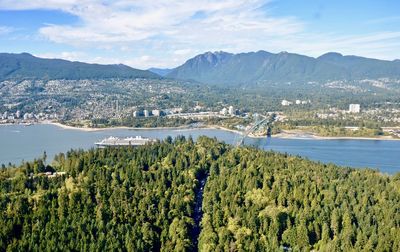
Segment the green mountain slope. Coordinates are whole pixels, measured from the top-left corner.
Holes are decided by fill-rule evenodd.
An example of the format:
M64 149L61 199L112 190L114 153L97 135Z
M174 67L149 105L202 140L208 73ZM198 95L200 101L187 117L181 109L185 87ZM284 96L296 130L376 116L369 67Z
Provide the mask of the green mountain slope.
M364 58L353 56L345 56L335 53L329 53L317 58L309 57L302 55L284 52L276 54L263 51L235 54L223 52L208 52L197 56L189 60L169 73L166 77L189 80L193 80L205 83L229 85L264 83L275 83L292 82L297 83L311 81L346 80L356 80L370 78L400 78L400 63L397 61L388 61Z
M160 78L159 76L149 71L135 69L122 64L118 65L110 65L90 64L79 62L74 62L58 59L48 59L38 58L26 53L17 54L0 53L0 80L11 79L92 79L121 78Z

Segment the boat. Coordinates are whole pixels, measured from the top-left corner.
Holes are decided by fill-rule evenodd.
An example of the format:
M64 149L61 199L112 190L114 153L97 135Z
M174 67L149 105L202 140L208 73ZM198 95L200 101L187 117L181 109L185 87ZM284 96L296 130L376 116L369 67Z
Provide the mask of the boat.
M111 136L109 137L104 139L98 142L93 143L99 147L111 147L128 146L132 146L132 147L136 146L140 146L153 143L157 140L155 139L147 138L140 136L131 137L121 138Z

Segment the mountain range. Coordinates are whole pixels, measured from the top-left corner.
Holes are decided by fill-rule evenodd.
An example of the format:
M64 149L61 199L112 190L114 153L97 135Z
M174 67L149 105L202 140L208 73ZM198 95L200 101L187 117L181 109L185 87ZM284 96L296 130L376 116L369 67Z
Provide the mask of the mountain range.
M182 65L174 69L166 76L170 78L189 80L193 80L204 83L228 85L260 83L261 82L273 82L271 83L288 82L322 81L335 80L352 80L384 78L400 78L400 60L389 61L373 59L355 56L344 56L338 53L327 53L317 58L310 57L293 53L283 52L275 54L264 51L234 54L220 51L221 52L209 52L198 55L188 60Z
M27 53L18 54L0 53L0 80L13 79L96 79L119 78L168 78L194 81L209 84L217 84L225 86L236 85L249 85L261 83L266 86L270 83L304 83L310 81L319 82L337 80L354 80L386 78L400 79L400 60L387 61L356 56L344 56L338 53L330 52L315 58L297 54L285 52L275 54L264 51L241 53L236 54L221 51L217 52L207 52L196 56L188 60L182 65L172 69L151 68L147 70L140 70L124 65L108 65L92 64L56 59L47 59L39 58Z
M0 53L0 80L13 79L96 79L119 78L159 78L161 77L149 71L135 69L125 65L120 64L116 65L109 65L91 64L79 62L74 62L58 59L47 59L39 58L27 53L16 54Z

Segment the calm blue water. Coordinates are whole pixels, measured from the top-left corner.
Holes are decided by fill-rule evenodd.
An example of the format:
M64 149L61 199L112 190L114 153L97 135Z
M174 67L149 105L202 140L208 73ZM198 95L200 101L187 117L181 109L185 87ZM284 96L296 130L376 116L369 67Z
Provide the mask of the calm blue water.
M14 164L20 164L22 160L31 160L42 155L45 150L49 158L60 152L64 152L73 148L82 148L86 149L94 147L94 142L110 136L117 136L121 137L141 135L141 136L162 139L168 136L175 136L180 135L191 136L196 139L199 135L205 135L211 137L215 137L227 143L233 143L238 139L238 135L234 133L220 130L206 129L180 130L138 130L116 129L92 132L86 132L78 130L63 129L53 125L33 125L28 127L17 125L0 126L0 164L7 164L10 162ZM400 141L358 140L319 140L297 139L264 138L262 139L246 139L245 143L263 148L297 155L324 162L330 162L341 165L355 167L367 167L379 169L382 172L392 174L400 171Z

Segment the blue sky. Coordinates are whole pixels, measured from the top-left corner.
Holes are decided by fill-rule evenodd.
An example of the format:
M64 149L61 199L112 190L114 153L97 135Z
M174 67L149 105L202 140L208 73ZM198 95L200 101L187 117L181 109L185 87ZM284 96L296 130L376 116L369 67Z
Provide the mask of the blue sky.
M28 52L40 57L55 58L101 63L123 63L137 68L160 67L175 67L194 55L207 51L217 51L242 52L262 50L273 52L288 51L316 57L326 52L333 51L349 54L391 60L400 58L400 1L396 0L302 0L187 0L183 1L161 0L144 0L138 1L120 0L0 0L0 47L2 52Z

